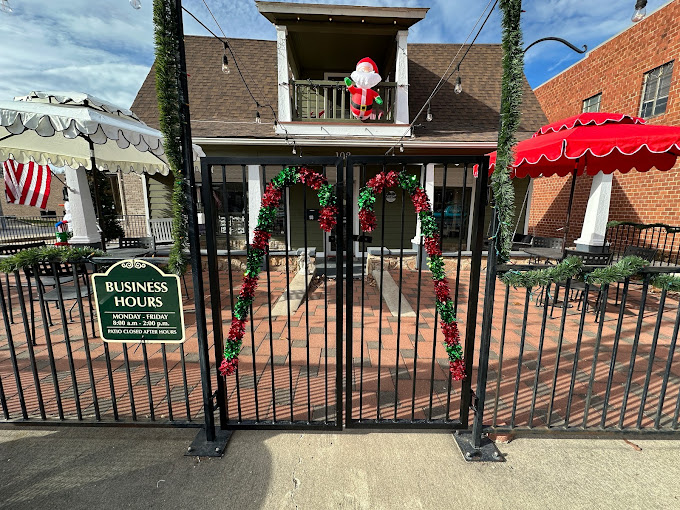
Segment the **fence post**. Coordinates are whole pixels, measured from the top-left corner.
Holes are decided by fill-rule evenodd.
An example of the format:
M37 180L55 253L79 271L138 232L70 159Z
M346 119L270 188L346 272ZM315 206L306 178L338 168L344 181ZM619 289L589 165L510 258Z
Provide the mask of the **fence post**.
M505 460L493 442L486 437L482 437L483 427L483 415L486 396L486 390L492 321L497 271L496 265L497 257L495 235L490 235L488 247L484 305L480 338L480 350L477 381L477 390L472 407L474 411L474 418L472 432L457 432L454 437L466 461L484 461L501 462ZM498 225L498 216L492 200L493 212L490 231L495 233ZM480 166L479 172L488 175L488 162ZM481 177L477 185L483 184ZM468 339L466 337L466 352Z
M193 283L193 289L202 386L205 426L196 437L186 454L192 456L222 456L231 432L221 430L216 434L215 430L213 401L205 308L205 301L200 248L199 228L197 212L196 180L193 168L193 154L190 118L188 88L182 17L182 0L174 0L175 6L173 14L176 16L177 38L179 45L179 95L180 117L180 137L183 167L181 177L185 180L188 218L188 232Z

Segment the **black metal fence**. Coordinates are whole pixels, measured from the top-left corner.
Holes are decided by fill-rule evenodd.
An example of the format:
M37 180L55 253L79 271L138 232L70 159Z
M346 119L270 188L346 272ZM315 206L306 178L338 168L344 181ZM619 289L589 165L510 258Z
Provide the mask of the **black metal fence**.
M6 244L42 241L53 243L56 239L55 235L56 229L55 224L62 218L55 216L32 216L28 217L6 216L0 216L0 244Z
M196 340L189 340L184 345L105 343L97 336L89 276L95 267L89 264L39 264L22 272L16 271L8 276L4 286L0 285L0 307L4 328L4 340L0 344L0 400L4 420L13 423L41 423L129 424L163 426L202 426L202 404Z
M498 433L527 433L536 434L550 432L588 433L673 433L677 431L680 406L680 368L676 359L676 346L680 324L680 303L677 295L653 287L650 283L657 274L680 272L680 267L657 267L647 267L638 279L628 278L621 282L622 291L616 299L611 285L596 286L573 279L542 289L517 289L498 283L489 369L486 431ZM527 266L500 266L499 271L527 271ZM552 317L556 298L558 315Z
M615 255L616 260L620 259L624 254L627 248L632 247L646 248L655 252L652 261L652 265L677 265L680 260L680 227L676 227L658 224L641 225L627 222L623 222L607 228L606 242L610 249Z

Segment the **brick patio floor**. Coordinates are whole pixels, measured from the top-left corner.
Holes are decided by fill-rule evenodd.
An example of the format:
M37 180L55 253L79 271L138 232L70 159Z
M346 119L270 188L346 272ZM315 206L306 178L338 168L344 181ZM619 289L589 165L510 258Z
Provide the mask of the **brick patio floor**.
M286 273L271 271L269 288L266 273L262 273L253 308L253 320L248 323L238 376L227 379L229 420L276 420L293 420L332 421L335 415L336 320L335 280L314 279L309 297L291 317L269 317L268 291L270 287L272 307L286 286ZM438 419L458 417L461 382L447 383L448 362L440 331L435 327L433 290L428 272L423 271L419 309L417 305L418 272L403 270L403 294L417 313L418 333L416 340L416 318L394 318L383 301L382 317L376 283L367 277L362 300L362 280L354 280L352 367L353 393L353 418L376 419L380 396L380 418L389 419L398 419ZM574 304L568 308L556 382L553 388L562 307L556 306L554 318L547 318L540 364L538 359L543 308L535 306L533 295L528 310L526 336L518 384L517 375L525 294L523 289L510 291L502 367L499 359L505 287L499 283L496 291L487 394L486 423L509 424L516 386L518 394L514 425L527 427L535 387L536 395L533 426L545 425L551 393L555 391L551 424L563 424L572 372L580 313ZM85 313L96 393L102 419L112 421L114 401L120 419L132 420L133 402L137 420L168 420L171 409L173 419L201 421L202 401L193 297L189 278L189 294L184 301L188 339L183 346L166 345L164 362L161 344L147 344L148 373L144 363L144 347L139 345L108 344L113 384L109 380L104 343L91 335L89 306ZM55 364L50 363L44 326L38 312L36 324L35 369L48 419L59 416L57 394L66 419L77 419L75 382L84 420L94 420L95 407L77 305L73 311L74 322L67 323L74 374L70 370L69 351L58 309L49 307L55 325L49 328ZM623 319L607 414L607 427L618 423L633 345L640 294L639 286L632 286ZM624 426L634 426L638 416L659 304L658 292L647 299ZM678 306L677 298L668 296L661 323L642 423L644 428L653 424ZM595 371L588 426L600 424L618 316L618 307L609 299ZM11 333L28 417L41 417L29 348L14 288ZM582 425L598 330L593 311L588 311L578 358L570 424ZM6 331L0 327L0 375L11 419L20 418L22 414ZM680 388L680 369L676 359L672 366L660 426L671 426ZM221 272L222 328L226 336L231 318L228 274ZM460 330L464 339L469 272L461 272L459 304ZM214 363L209 287L204 273L211 359ZM477 338L481 330L483 292L481 288ZM389 270L399 285L399 271ZM453 289L456 272L448 272ZM498 397L497 417L492 407ZM234 280L235 294L241 282ZM478 361L478 341L474 361Z

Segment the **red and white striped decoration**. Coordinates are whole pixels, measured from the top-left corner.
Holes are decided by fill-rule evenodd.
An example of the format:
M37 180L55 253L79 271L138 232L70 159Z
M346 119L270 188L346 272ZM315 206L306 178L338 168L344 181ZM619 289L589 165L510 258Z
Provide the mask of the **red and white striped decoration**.
M10 158L3 163L6 200L11 203L36 207L43 209L47 209L47 202L50 192L51 181L52 175L49 166L38 165L32 161L26 164L20 164Z

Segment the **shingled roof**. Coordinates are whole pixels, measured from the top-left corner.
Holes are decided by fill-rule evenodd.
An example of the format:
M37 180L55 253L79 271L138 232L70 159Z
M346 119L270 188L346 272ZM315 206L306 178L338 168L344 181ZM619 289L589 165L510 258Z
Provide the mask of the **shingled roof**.
M243 66L251 91L263 106L260 110L262 124L255 123L255 105L230 59L232 70L228 75L221 71L223 45L212 37L186 36L185 41L192 129L193 137L223 138L277 138L273 125L274 117L268 105L277 110L277 65L275 41L243 39L230 39L230 44ZM415 130L417 139L431 141L474 142L496 142L499 116L502 48L498 45L473 45L460 70L464 92L459 95L454 93L455 74L432 101L433 121L428 123L422 115ZM461 46L453 44L409 44L409 109L412 117L416 114ZM155 69L153 65L132 106L132 110L150 126L158 128L158 116L155 87ZM526 79L519 139L526 138L546 122L546 118Z

